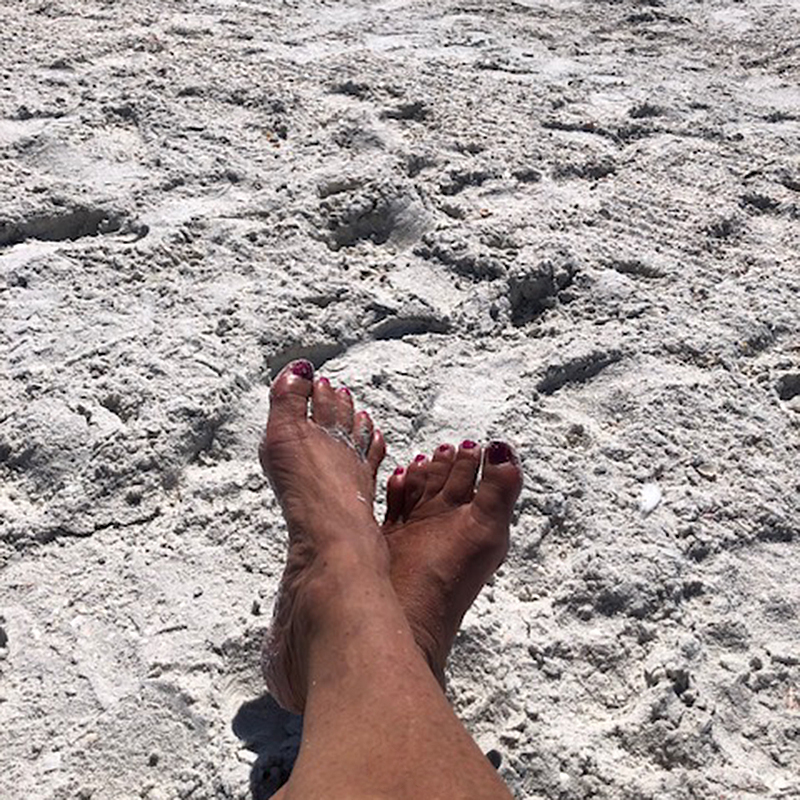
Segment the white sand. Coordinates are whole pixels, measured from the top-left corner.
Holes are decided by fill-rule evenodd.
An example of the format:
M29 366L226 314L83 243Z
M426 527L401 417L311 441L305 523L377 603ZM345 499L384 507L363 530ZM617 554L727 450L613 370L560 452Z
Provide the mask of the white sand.
M293 356L308 356L334 380L346 382L387 431L390 469L445 440L505 436L517 444L527 473L510 558L466 619L450 668L452 700L484 749L502 753L502 773L519 798L735 799L800 797L799 450L800 383L800 6L797 2L664 0L479 2L312 2L15 0L4 5L0 42L0 551L0 798L57 800L250 798L264 798L290 762L299 727L261 702L258 649L281 568L286 533L255 458L270 376Z

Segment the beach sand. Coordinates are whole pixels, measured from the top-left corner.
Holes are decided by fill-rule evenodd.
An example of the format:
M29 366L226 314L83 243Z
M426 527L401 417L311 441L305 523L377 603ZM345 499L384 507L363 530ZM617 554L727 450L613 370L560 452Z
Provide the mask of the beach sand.
M19 0L4 7L0 43L0 748L0 796L9 800L266 799L290 769L301 725L265 699L258 658L287 544L282 518L255 458L272 376L293 357L306 357L336 383L346 383L385 431L390 451L380 476L444 441L504 437L516 445L526 474L508 560L467 616L451 657L448 694L482 748L502 756L500 771L517 798L654 800L800 798L800 435L800 7L799 3L648 0L299 2Z

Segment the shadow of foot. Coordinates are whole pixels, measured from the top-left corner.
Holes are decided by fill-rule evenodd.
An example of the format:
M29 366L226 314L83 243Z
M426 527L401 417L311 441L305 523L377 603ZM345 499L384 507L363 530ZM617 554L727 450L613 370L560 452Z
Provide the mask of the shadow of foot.
M288 780L297 756L302 732L302 717L290 713L281 708L268 693L241 705L232 721L232 727L235 734L243 742L245 747L258 755L251 769L250 786L253 800L266 800L274 795Z

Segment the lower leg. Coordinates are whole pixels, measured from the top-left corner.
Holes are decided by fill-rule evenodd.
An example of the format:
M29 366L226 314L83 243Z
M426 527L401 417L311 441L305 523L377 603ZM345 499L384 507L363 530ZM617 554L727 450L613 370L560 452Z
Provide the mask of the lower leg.
M458 450L444 444L430 462L419 456L406 475L395 473L387 498L390 513L381 531L371 513L376 473L385 451L382 437L365 413L355 414L348 390L334 390L324 378L314 381L310 363L297 361L284 369L271 388L270 416L260 452L262 464L284 511L289 531L289 550L269 643L264 652L264 672L273 695L287 709L305 713L303 742L290 782L279 793L281 800L319 798L509 798L508 791L453 713L434 675L441 676L449 645L469 604L505 554L512 508L520 489L521 473L508 446L497 443L488 447L482 462L478 445L465 441Z
M333 799L384 798L497 799L511 797L500 778L454 714L417 645L386 573L380 574L370 568L361 569L353 564L329 564L329 575L321 576L308 595L307 693L302 746L286 791L286 800L324 797Z

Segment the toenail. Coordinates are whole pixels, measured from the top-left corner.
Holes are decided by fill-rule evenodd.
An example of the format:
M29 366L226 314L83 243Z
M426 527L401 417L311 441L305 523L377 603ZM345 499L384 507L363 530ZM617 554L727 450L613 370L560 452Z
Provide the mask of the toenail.
M426 457L424 454L419 454L415 457L414 461L418 463L424 461Z
M442 444L438 446L438 452L442 453L447 451L451 448L449 444Z
M401 475L405 472L405 468L402 466L398 466L394 471L394 475L398 476Z
M348 387L344 386L343 386L338 389L338 391L344 394L349 397L350 395L351 397L351 392Z
M461 448L466 449L473 449L477 447L477 443L471 440L464 440L461 444Z
M486 455L488 463L494 465L510 462L514 460L514 454L512 448L506 443L499 441L493 441L489 443L486 451Z
M330 386L330 380L326 377L321 377L318 379L318 383L323 386L328 387Z
M313 378L314 369L312 363L306 360L302 359L294 362L291 367L291 372L295 375L310 380Z

